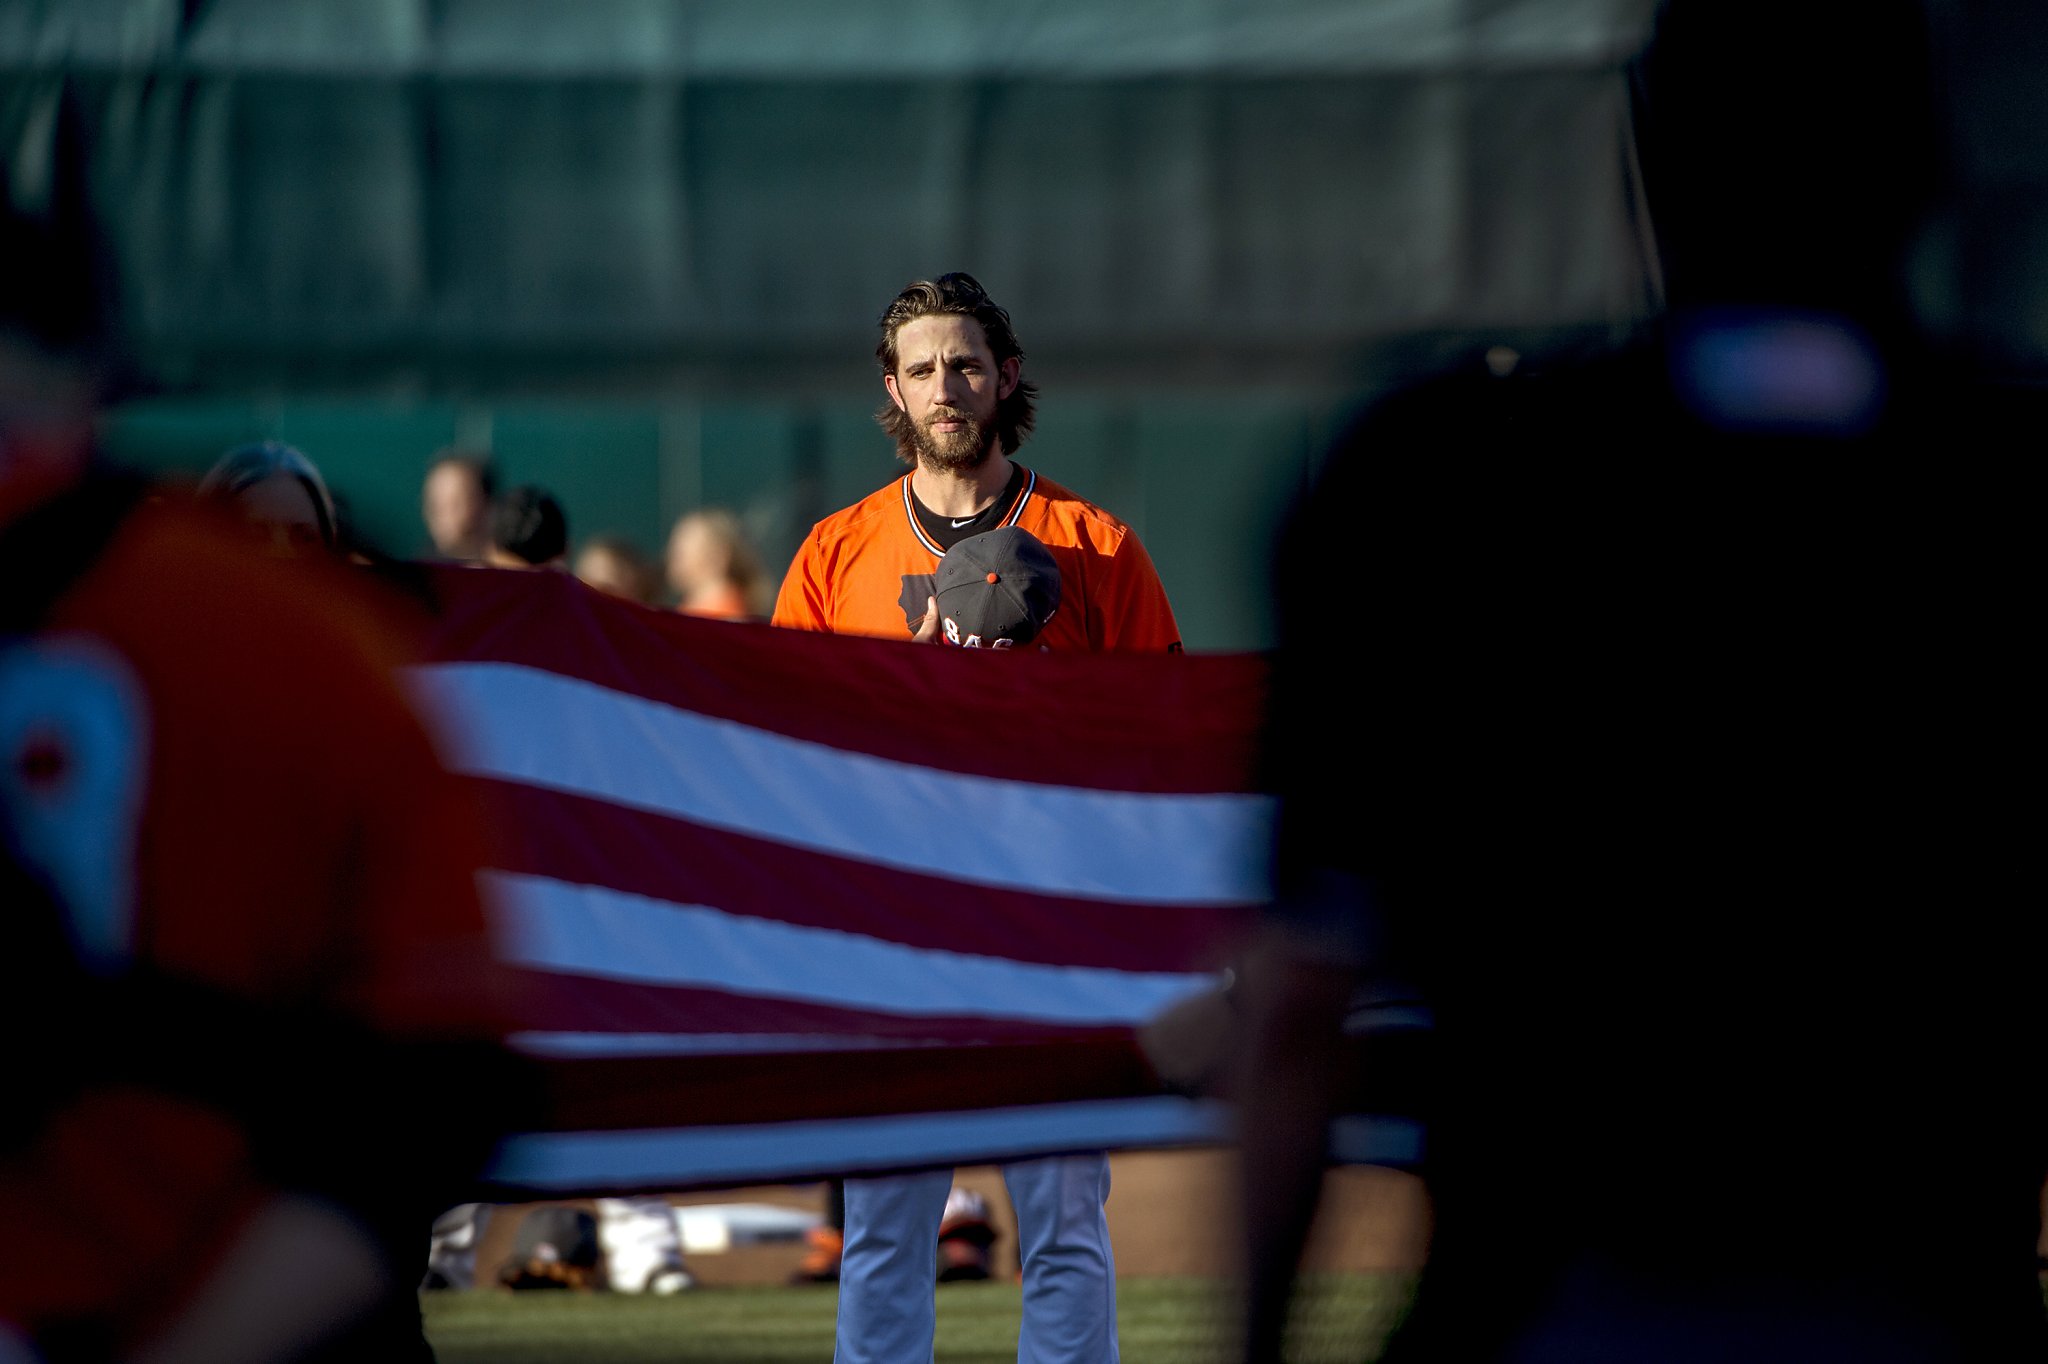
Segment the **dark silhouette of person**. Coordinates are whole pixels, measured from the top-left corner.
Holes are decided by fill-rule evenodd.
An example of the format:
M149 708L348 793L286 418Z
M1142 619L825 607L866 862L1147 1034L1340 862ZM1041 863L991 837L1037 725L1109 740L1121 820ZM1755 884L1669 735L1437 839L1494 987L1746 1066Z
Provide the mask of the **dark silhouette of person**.
M2033 902L2021 806L2036 674L2023 643L2031 514L1994 433L2039 425L2038 399L1987 380L1916 333L1901 264L1946 175L1921 11L1680 0L1666 7L1639 68L1637 129L1669 307L1638 342L1596 356L1552 357L1498 378L1475 363L1373 401L1339 441L1280 536L1273 587L1278 629L1267 772L1280 799L1275 911L1241 977L1249 1037L1239 1058L1248 1264L1245 1358L1278 1360L1291 1284L1322 1171L1344 999L1360 976L1393 973L1418 982L1433 1009L1426 1167L1434 1220L1429 1258L1385 1360L2016 1360L2048 1357L2036 1256L2048 1132L2040 1065L2046 930Z

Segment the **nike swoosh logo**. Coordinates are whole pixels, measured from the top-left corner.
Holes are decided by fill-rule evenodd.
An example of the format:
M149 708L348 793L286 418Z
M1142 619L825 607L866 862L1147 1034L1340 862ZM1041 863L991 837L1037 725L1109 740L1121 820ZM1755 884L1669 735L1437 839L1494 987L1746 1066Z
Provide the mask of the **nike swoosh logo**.
M978 515L960 520L952 520L950 523L953 528L957 529L967 525L978 519Z

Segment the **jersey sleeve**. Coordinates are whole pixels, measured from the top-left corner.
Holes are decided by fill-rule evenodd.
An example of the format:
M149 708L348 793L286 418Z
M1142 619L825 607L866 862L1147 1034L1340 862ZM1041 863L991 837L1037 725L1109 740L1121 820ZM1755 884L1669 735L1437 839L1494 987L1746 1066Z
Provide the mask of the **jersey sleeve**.
M1127 530L1113 555L1108 558L1108 573L1097 586L1095 601L1098 619L1090 624L1096 634L1093 646L1103 651L1181 652L1183 646L1177 622L1152 560L1135 533Z
M831 631L829 606L823 557L815 532L805 538L781 583L771 617L771 624L815 631Z

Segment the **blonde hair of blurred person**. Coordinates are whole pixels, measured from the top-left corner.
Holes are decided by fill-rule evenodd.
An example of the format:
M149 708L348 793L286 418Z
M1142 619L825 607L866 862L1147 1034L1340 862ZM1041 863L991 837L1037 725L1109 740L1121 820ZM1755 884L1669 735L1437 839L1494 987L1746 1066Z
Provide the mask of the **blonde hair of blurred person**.
M202 478L197 490L200 499L234 510L274 555L293 556L320 551L338 555L342 548L335 502L317 466L297 448L279 441L262 441L235 447L222 456Z
M491 508L496 490L495 477L487 458L458 451L440 453L429 467L422 485L422 518L436 554L459 561L482 561L489 547Z
M678 612L724 619L764 620L769 612L769 584L761 558L734 512L713 506L686 513L674 524L666 550L666 576L677 597Z
M578 579L603 592L644 605L653 605L659 591L652 562L623 536L600 534L589 539L575 558L573 572Z

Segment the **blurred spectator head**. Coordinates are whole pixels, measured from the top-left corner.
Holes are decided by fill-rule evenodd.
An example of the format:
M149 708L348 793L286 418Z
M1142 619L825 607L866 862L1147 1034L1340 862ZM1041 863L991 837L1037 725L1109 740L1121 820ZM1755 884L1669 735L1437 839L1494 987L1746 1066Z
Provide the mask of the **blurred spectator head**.
M686 613L728 617L766 617L768 583L762 559L735 513L722 507L706 507L682 515L673 526L667 545L665 568L667 581L678 597L678 609Z
M875 351L884 376L895 376L898 368L897 335L903 326L921 317L950 315L969 316L981 324L997 364L1025 356L1006 311L994 302L971 274L952 271L933 280L918 280L903 288L880 318L881 336ZM997 404L994 422L996 438L1004 455L1014 454L1033 428L1036 385L1021 380ZM918 429L911 417L892 401L876 412L878 422L897 444L900 459L916 465Z
M235 447L222 456L201 480L198 489L201 499L215 502L236 512L276 554L339 553L340 538L335 505L322 475L312 461L294 446L276 441L259 441Z
M479 454L449 449L438 455L429 467L422 486L422 516L435 552L450 559L481 560L489 546L491 507L496 491L495 473L487 458Z
M558 500L537 485L522 485L509 490L491 506L489 521L490 536L484 562L496 567L530 568L562 566L566 559L569 538L566 515Z
M1855 5L1786 5L1767 0L1665 0L1633 74L1633 129L1667 297L1674 308L1773 306L1837 313L1885 330L1904 310L1906 256L1942 193L1947 169L1926 7L1912 0L1877 0Z
M657 583L653 565L639 549L623 536L600 534L589 539L575 558L573 572L583 582L609 594L643 604L652 604L657 594Z

